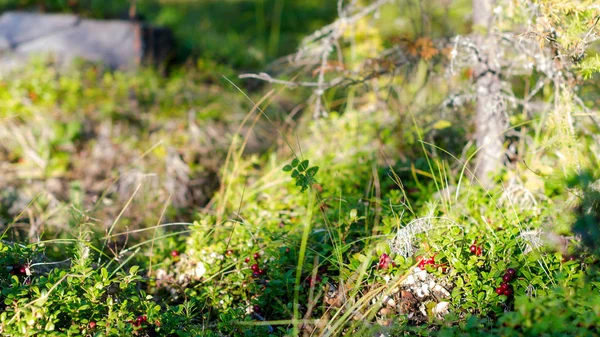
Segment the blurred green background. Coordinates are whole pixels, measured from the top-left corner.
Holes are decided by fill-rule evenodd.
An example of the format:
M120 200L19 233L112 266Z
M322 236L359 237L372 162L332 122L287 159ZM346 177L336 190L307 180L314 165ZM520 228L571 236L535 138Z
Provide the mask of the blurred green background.
M178 62L187 61L190 57L208 59L240 69L249 70L259 69L278 57L294 52L303 36L319 28L333 20L337 16L336 1L304 0L300 1L292 0L140 0L136 1L112 0L0 0L0 10L31 10L55 13L73 13L89 18L116 19L129 19L133 5L136 18L150 24L169 28L174 32L177 50L174 60Z

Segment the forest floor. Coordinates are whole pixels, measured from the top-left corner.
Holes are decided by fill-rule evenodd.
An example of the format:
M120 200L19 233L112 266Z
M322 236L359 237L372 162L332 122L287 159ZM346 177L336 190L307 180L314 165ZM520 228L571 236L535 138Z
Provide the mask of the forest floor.
M594 244L600 206L600 131L593 120L581 118L580 131L568 139L556 139L554 130L541 128L542 118L511 117L516 136L507 137L507 148L515 149L485 189L473 173L472 106L465 103L460 111L439 109L452 83L470 77L466 70L450 80L433 76L434 64L416 55L405 78L398 74L399 88L367 93L357 84L323 96L329 108L328 117L314 118L308 90L243 81L237 77L243 70L268 67L269 38L265 38L265 56L248 65L226 50L234 68L219 59L225 55L204 55L193 62L172 68L168 75L145 67L136 72L115 72L87 63L61 71L43 62L32 63L26 70L0 80L0 309L0 334L8 336L299 336L480 336L594 336L600 334L599 260ZM152 20L173 20L186 11L175 8ZM297 41L308 32L291 29L284 41ZM272 52L272 59L289 51Z

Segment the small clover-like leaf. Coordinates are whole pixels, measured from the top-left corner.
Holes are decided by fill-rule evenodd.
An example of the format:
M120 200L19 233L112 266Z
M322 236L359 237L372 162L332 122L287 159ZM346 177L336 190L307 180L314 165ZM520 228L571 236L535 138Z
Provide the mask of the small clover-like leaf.
M298 170L294 169L291 175L292 178L297 178L300 174Z
M310 168L309 168L306 173L309 177L314 177L318 171L319 169L319 167L318 166L314 166Z
M298 167L299 171L303 172L304 171L308 168L309 164L309 161L307 160L305 160L301 162Z
M290 165L286 165L283 168L283 170L284 172L288 172L292 171L293 167Z
M299 166L297 165L301 162L296 158L292 160L291 165L293 167Z

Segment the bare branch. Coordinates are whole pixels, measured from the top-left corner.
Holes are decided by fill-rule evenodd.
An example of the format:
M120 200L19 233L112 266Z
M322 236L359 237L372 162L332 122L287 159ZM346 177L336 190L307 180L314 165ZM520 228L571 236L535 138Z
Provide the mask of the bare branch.
M343 6L343 0L338 0L337 4L338 8L339 18L332 23L316 31L312 34L304 38L300 48L293 58L289 58L290 63L297 64L301 63L318 66L318 77L316 82L296 82L277 79L265 73L253 74L242 74L238 78L253 78L272 83L295 87L301 86L314 88L315 104L314 117L325 116L328 114L322 108L322 96L327 89L340 84L344 81L344 77L338 77L326 82L325 75L328 69L328 61L332 52L336 49L338 61L341 65L343 60L341 52L340 40L344 33L361 19L377 10L382 6L393 0L378 0L369 5L359 9L355 10L357 1L353 0L348 5Z
M343 77L338 77L330 81L321 83L317 82L299 82L283 80L277 79L272 77L266 73L262 72L258 74L248 73L239 75L239 78L243 79L248 78L252 78L262 80L271 83L283 85L294 88L295 87L311 87L315 88L321 86L326 89L340 84L344 79Z

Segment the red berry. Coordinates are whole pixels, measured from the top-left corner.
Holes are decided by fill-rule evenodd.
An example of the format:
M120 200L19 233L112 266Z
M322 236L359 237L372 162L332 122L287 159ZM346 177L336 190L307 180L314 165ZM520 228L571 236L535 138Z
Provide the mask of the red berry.
M27 270L26 266L22 265L21 267L20 265L19 271L18 269L19 274L24 275L26 275L27 271Z
M506 273L512 276L514 276L516 274L516 270L512 268L508 268L507 270L506 268Z
M482 248L478 247L476 249L475 255L477 256L481 256L482 254Z
M142 321L145 322L147 321L147 316L145 315L142 316Z
M287 248L286 246L285 252L288 253L290 252L290 248Z
M89 327L90 329L94 329L96 326L96 322L92 321L89 323Z
M310 286L312 287L321 282L322 281L321 277L317 275L314 279L311 276L310 281Z
M387 269L392 261L391 257L388 255L384 253L380 256L378 268L379 267L381 269Z
M12 275L17 275L21 274L21 268L24 266L20 265L13 265L11 270L10 273Z
M504 295L508 297L512 295L513 293L512 289L508 288L509 289L504 290Z
M426 264L428 264L433 265L435 262L435 258L433 257L431 257L426 260Z
M502 290L503 291L507 289L510 289L510 285L507 283L502 283L500 286L500 287Z
M507 273L508 274L505 274L502 278L503 281L506 282L510 282L512 280L512 276L511 275Z
M144 321L143 320L142 316L138 316L136 319L136 323L140 324Z
M249 263L250 261L250 257L246 257L244 261L245 263Z
M256 264L251 265L251 270L254 272L258 272L259 268L260 269L258 265L259 264L254 263Z
M475 244L474 244L470 246L470 252L473 254L475 254L478 248Z
M177 257L181 254L176 250L174 250L171 252L171 256L173 257Z
M132 323L133 325L137 327L141 325L141 322L136 321Z
M233 255L233 250L227 250L226 253L227 256L229 256Z
M424 270L425 268L425 262L422 260L421 260L418 265L419 268Z
M254 259L257 260L260 258L260 254L258 253L254 253L253 256Z
M263 269L259 269L258 272L259 275L263 275L267 272Z
M499 287L495 289L495 292L499 295L505 294L504 293L505 290L501 288L503 287Z

